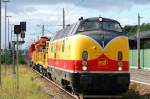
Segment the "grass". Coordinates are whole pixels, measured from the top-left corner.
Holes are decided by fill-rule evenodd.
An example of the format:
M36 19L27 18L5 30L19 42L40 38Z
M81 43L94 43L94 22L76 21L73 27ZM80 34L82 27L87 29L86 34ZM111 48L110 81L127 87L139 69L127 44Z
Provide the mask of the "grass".
M12 74L11 66L8 66L7 69L7 73L5 77L4 72L4 68L2 68L2 88L0 88L0 99L49 99L49 98L48 94L44 93L44 90L43 92L42 87L38 81L34 79L35 75L32 71L28 69L24 66L22 65L20 66L19 67L19 90L17 90L17 81L16 76ZM4 67L3 65L2 67Z
M2 71L2 88L0 88L0 99L50 99L50 97L43 89L41 83L37 80L35 79L36 75L24 65L20 65L19 68L19 90L17 90L16 86L17 88L16 76L12 74L12 70L11 66L7 66L7 72L5 77L4 73L5 69L3 65L2 68L3 66ZM150 95L140 95L138 91L137 92L138 84L133 83L135 84L130 84L129 91L127 93L123 94L123 98L121 99L150 99Z

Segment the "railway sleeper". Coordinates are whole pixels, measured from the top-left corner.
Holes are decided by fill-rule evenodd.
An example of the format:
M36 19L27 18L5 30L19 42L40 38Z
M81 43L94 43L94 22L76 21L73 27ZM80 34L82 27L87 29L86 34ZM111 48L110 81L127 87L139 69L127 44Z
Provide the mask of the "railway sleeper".
M47 76L47 69L43 68L43 66L41 66L41 71L44 76Z
M52 80L51 72L50 74L48 71L46 76L51 80Z

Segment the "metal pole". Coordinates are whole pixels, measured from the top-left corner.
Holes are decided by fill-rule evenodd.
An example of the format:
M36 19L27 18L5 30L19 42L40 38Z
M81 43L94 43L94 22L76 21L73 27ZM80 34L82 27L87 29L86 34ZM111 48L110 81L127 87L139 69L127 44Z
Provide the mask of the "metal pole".
M7 54L6 49L6 42L7 44L6 38L7 40L6 35L6 27L7 29L6 25L8 25L6 23L7 19L6 21L7 11L7 3L8 2L4 1L5 5L5 70L4 74L6 75L7 68L6 65L6 52Z
M13 33L12 35L13 31L13 25L11 23L11 41L12 43L13 35Z
M0 1L0 88L2 88L2 81L1 68L1 50L2 52L1 47L1 0Z
M13 46L12 47L13 59L12 58L13 64L13 68L12 66L13 70L13 74L16 74L15 67L15 43L12 43Z
M19 43L19 35L17 33L17 43L16 56L16 61L17 73L17 89L19 93L19 49L18 51Z
M6 25L7 18L6 20L7 14L7 2L9 2L9 0L3 0L3 1L5 4L5 52L4 50L5 54L5 58L4 56L5 62L5 72L4 72L6 76L7 67L6 66L6 60L7 62L6 56L7 52L6 47L7 40L6 42L7 37L6 39L6 33L7 23Z
M13 17L11 16L6 16L8 19L8 45L9 43L9 33L10 31L9 27L10 23L9 25L10 19L9 18Z
M6 19L7 13L7 5L6 1L4 1L5 5L5 50L6 48L6 41L7 43L6 38L6 30L7 26L6 28L7 23L6 25L7 17Z
M43 23L42 28L42 36L44 36L44 32L45 32L44 28L45 28Z
M137 57L138 55L137 61L138 59L138 69L141 69L140 64L140 17L141 19L139 12L138 15L138 20L137 33L137 55L138 53Z
M65 28L65 9L63 7L63 28Z
M9 43L9 16L8 18L8 45Z
M8 36L7 40L8 38L8 43L6 44L8 44L7 57L6 59L7 61L7 64L9 64L10 60L8 60L7 59L8 57L9 59L9 18L12 16L7 16L8 20L8 26L7 24L8 28ZM7 71L6 70L6 72L7 72Z
M12 39L13 33L12 35L13 31L12 28L13 30L13 26L14 25L10 24L11 28L11 46L12 58L12 62L11 62L14 66L14 43L13 45L12 41L13 37ZM15 74L14 71L13 74ZM12 67L13 69L13 66Z

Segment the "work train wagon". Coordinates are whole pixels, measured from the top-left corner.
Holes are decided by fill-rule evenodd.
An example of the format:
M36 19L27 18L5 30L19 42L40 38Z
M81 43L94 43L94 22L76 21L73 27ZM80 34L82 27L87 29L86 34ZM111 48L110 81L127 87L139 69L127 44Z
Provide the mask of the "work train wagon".
M55 36L50 40L46 37L41 37L41 39L31 45L30 50L30 58L32 62L32 66L36 69L45 74L49 76L52 80L66 88L71 89L69 90L76 93L89 94L116 94L126 92L128 89L130 81L129 64L128 53L129 47L128 42L128 38L122 28L119 22L107 18L97 17L95 18L88 18L86 19L80 18L78 22L67 26L63 29L57 32Z

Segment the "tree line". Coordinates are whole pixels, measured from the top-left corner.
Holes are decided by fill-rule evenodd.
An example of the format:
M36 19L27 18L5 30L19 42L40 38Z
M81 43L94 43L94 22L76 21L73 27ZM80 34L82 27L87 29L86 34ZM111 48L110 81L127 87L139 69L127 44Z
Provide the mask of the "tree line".
M137 25L126 25L124 28L125 31L128 32L129 35L134 35L137 31ZM143 31L149 31L150 29L150 23L142 23L141 27L140 25L140 29L141 33Z

